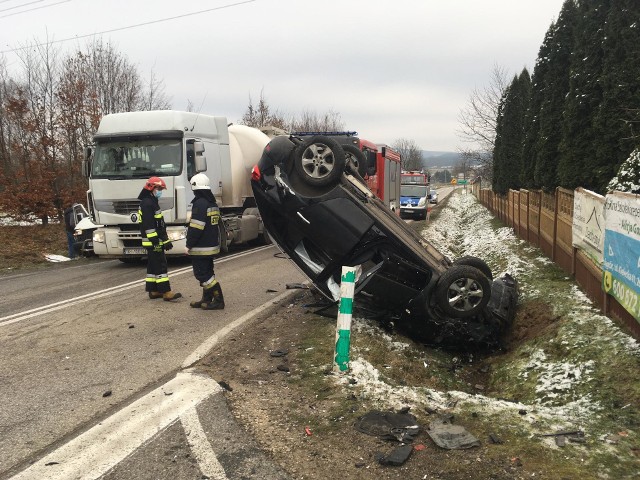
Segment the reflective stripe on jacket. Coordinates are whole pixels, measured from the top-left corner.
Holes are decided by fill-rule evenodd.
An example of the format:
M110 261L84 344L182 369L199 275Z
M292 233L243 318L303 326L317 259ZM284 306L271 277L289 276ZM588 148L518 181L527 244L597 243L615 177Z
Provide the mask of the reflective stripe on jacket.
M203 197L195 197L192 203L191 219L188 228L186 245L190 250L190 255L208 256L219 254L220 250L220 234L219 229L220 215L220 211L217 205Z
M156 197L150 191L143 189L139 196L140 202L138 213L138 219L140 226L140 231L142 239L142 247L150 248L156 245L161 246L168 242L168 238L166 230L166 225Z

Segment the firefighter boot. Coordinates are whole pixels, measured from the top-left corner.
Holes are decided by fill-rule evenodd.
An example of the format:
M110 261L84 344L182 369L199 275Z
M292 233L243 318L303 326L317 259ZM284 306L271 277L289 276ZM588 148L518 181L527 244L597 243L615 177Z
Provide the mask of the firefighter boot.
M212 294L214 299L208 303L203 303L202 308L206 310L218 310L218 309L222 310L225 306L223 294L219 283L216 282L214 286L211 289Z
M199 300L190 302L190 307L195 308L201 308L202 304L205 304L210 302L213 298L213 294L211 289L207 290L208 289L203 288L202 294L202 298Z
M182 297L181 293L174 292L170 291L163 293L163 300L166 301L172 301L177 300L177 299Z
M163 298L163 293L155 291L151 292L148 292L148 295L150 299L154 299Z

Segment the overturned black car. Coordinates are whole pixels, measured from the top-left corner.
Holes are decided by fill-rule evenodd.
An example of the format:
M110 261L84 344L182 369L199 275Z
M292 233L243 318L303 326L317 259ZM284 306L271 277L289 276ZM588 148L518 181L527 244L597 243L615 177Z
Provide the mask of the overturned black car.
M466 348L496 346L502 333L509 327L515 314L517 287L515 280L508 276L493 280L491 269L480 258L467 256L452 262L410 228L369 191L358 171L361 167L353 163L338 143L328 136L316 136L309 138L278 136L267 145L259 162L253 169L251 182L255 199L264 224L271 237L308 277L330 303L336 304L339 299L339 285L342 266L359 266L359 274L355 282L354 314L391 323L414 338L428 343Z

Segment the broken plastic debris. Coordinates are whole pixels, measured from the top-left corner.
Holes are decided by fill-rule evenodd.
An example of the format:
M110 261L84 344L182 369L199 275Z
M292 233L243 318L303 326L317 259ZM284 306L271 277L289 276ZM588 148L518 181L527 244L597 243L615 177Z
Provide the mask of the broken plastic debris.
M396 440L402 442L411 442L420 433L420 428L414 416L408 413L381 412L383 411L373 410L360 417L354 425L357 430L366 434L379 437L385 440Z
M222 380L217 383L222 387L222 388L230 392L233 390L231 386L226 382Z
M288 354L289 353L287 349L277 349L279 350L274 350L270 352L270 356L273 357L282 357Z
M379 463L383 465L398 466L404 464L411 454L413 450L413 446L405 444L397 447L393 450L387 455L379 455L377 458Z
M427 432L434 442L439 446L446 449L466 449L480 446L480 441L463 427L459 425L453 425L448 417L435 419L429 426Z
M312 436L312 433L309 427L307 425L305 428L305 432L306 436Z

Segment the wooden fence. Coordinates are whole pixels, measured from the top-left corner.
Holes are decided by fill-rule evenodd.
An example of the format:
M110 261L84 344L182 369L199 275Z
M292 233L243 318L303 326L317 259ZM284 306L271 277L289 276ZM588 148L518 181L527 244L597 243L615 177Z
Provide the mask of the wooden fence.
M489 189L483 189L479 180L471 185L471 191L481 203L513 230L519 237L540 248L544 254L568 274L572 276L584 292L600 309L606 315L624 325L635 338L640 340L640 323L611 296L605 293L602 287L602 269L580 250L572 245L573 203L574 191L557 187L554 194L528 190L509 190L507 195L497 195Z

